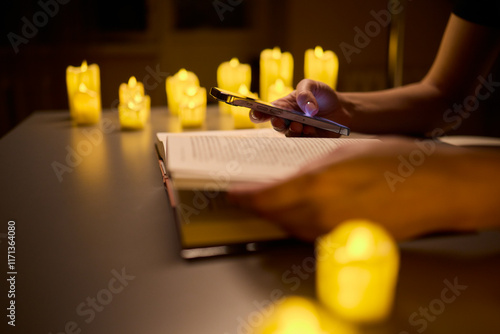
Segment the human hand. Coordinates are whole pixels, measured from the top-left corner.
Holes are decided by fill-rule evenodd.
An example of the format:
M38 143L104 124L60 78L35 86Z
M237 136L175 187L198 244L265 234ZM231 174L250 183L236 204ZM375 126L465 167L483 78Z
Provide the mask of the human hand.
M471 153L466 149L435 144L435 150L428 156L415 141L401 138L389 138L379 142L365 142L342 146L331 154L314 162L294 176L276 183L263 185L252 184L230 190L230 199L243 207L256 212L279 225L301 239L311 240L330 231L343 221L358 218L371 220L383 225L398 241L433 232L447 230L470 230L481 224L494 224L492 218L499 209L490 199L499 196L491 193L496 187L491 184L491 174L496 175L491 166L496 164L489 161L483 164L484 157ZM424 160L417 165L413 165L403 177L399 172L403 160L409 161L418 155ZM478 163L488 171L471 174L471 169L477 169Z
M305 79L300 82L295 90L285 97L272 102L273 105L286 109L301 111L310 116L319 116L330 119L344 125L349 126L351 118L348 112L342 106L335 91L327 85L321 82ZM256 110L250 110L250 117L254 123L260 123L270 120L275 130L285 134L290 137L300 136L311 137L339 137L340 135L332 132L296 122L289 122L279 117L267 115Z

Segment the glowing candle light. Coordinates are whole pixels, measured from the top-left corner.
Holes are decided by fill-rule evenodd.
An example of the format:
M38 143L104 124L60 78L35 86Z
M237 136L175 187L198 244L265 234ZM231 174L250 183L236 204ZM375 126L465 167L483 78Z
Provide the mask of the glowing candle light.
M286 297L267 307L263 312L266 316L262 326L258 326L254 332L258 334L324 334L328 333L343 334L354 334L359 333L358 329L352 325L335 318L330 315L316 302L307 298L295 296Z
M182 69L174 75L167 78L166 83L166 91L169 111L171 115L179 115L179 104L183 95L184 91L190 86L194 85L199 86L199 80L197 76L192 72L186 70L186 69Z
M96 119L95 122L98 122L100 118L101 106L100 79L100 70L97 64L88 65L85 59L82 63L81 67L68 66L66 70L66 80L69 106L71 118L76 120L78 124L84 123L88 123L87 120ZM99 117L95 118L95 115L91 117L85 117L85 121L82 119L77 119L77 116L81 117L83 116L82 111L75 108L75 95L83 91L87 92L92 92L91 94L96 101L92 101L98 104ZM85 88L83 89L82 83Z
M382 227L368 221L358 220L346 221L328 234L320 238L317 244L317 294L320 301L323 305L336 314L349 321L364 322L374 322L384 320L391 311L399 266L399 254L397 246L394 240Z
M305 78L320 81L328 84L331 88L336 89L339 64L337 55L332 51L324 51L320 46L316 46L315 50L311 49L306 50L305 55L304 70Z
M74 118L78 124L94 124L99 122L101 113L101 107L100 98L97 92L88 89L86 85L82 82L79 86L78 91L73 95L74 113Z
M241 85L245 85L246 87L250 87L251 83L251 69L250 65L246 64L241 64L237 58L232 58L229 62L225 62L220 65L217 70L217 84L219 88L233 92L237 92ZM219 110L223 113L230 113L231 111L230 105L219 101Z
M285 85L289 87L293 86L293 56L288 52L283 52L283 54L278 46L273 49L266 49L261 52L260 61L260 95L262 100L269 102L271 101L268 96L269 87L276 82L277 79L281 79Z
M191 85L185 89L182 95L181 100L179 106L179 116L183 127L195 127L202 126L205 120L206 116L207 96L205 87L199 87L195 85Z
M144 93L144 87L141 82L137 82L136 78L132 76L127 83L122 83L119 88L119 97L120 103L118 108L121 127L125 129L143 129L150 115L150 97Z
M293 91L292 87L285 86L285 85L282 79L277 79L275 83L274 83L269 87L268 96L269 101L271 102L281 98L289 94Z
M248 108L236 106L230 106L230 110L233 117L234 124L234 128L238 129L243 128L254 128L256 124L250 121L249 114L250 109ZM244 84L241 84L238 90L239 95L256 99L258 98L258 95L249 91L248 87Z

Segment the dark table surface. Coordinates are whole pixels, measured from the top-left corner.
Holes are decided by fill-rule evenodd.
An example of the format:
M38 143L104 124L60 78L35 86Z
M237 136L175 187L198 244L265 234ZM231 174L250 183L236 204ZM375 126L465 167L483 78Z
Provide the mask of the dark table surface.
M277 295L315 296L314 272L309 269L314 250L312 245L288 246L253 254L188 261L181 259L179 253L180 246L160 174L154 146L156 132L177 129L174 119L168 117L165 109L153 110L151 123L142 131L120 131L117 113L105 112L100 126L74 127L67 112L37 112L0 140L0 206L1 210L0 247L4 261L1 298L3 311L1 328L7 328L8 333L220 333L249 333L249 324L258 320L261 308ZM500 231L491 231L467 235L439 236L400 244L401 266L392 316L386 323L366 331L387 333L500 333ZM7 326L8 289L7 246L9 221L15 221L15 285L16 327ZM448 284L463 286L453 299L442 293ZM224 120L212 117L206 129L225 128ZM217 113L212 107L209 114Z

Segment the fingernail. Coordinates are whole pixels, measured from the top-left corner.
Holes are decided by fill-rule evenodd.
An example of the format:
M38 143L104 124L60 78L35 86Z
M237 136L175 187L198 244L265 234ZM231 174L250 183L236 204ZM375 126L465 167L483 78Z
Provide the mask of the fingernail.
M314 116L317 112L318 110L314 104L310 101L306 103L305 108L305 113L309 116Z

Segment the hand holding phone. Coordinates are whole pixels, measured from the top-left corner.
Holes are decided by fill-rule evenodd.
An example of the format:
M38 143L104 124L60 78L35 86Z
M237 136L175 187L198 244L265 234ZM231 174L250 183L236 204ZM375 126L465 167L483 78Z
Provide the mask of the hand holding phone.
M247 97L241 96L237 94L220 89L216 87L211 87L210 94L216 99L231 105L250 108L272 116L277 116L287 120L294 121L343 135L347 136L351 133L348 127L332 121L328 119L316 116L309 116L301 112L283 109L266 102Z

